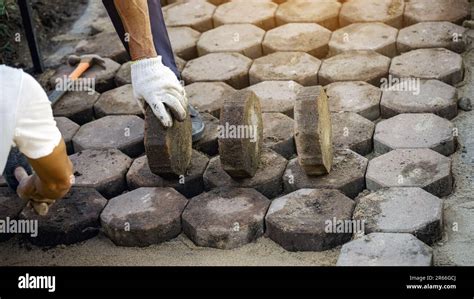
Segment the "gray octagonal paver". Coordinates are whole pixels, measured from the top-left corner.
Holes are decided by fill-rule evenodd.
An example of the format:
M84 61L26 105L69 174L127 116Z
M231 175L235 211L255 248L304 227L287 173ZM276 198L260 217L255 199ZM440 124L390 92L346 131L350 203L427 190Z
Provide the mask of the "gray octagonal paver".
M403 24L403 14L405 5L404 0L353 0L344 3L341 9L339 19L340 26L343 27L353 23L377 22L381 22L396 28L402 28Z
M381 153L385 153L395 149L418 148L428 148L446 156L451 155L455 150L454 125L449 121L433 114L401 114L389 119L379 122L376 127L374 138L374 147L376 152Z
M294 120L287 116L283 114L279 113L262 113L263 127L263 139L264 145L270 148L287 159L296 154L296 151L294 139Z
M187 1L182 1L163 7L163 14L166 25L171 27L182 26L188 26L200 32L204 32L213 28L212 16L216 8L214 5L204 0L189 0Z
M121 66L115 75L114 80L117 86L123 86L121 85L131 84L131 67L132 61L130 61L121 65Z
M100 94L96 92L84 92L69 92L65 94L62 98L57 101L53 107L53 112L54 116L59 117L66 117L80 125L90 122L94 120L94 111L93 107L99 98Z
M340 113L331 113L332 123L333 146L337 149L350 149L359 154L364 156L372 152L373 145L372 140L375 128L375 124L363 117L353 112L344 112Z
M405 26L411 25L419 22L432 21L446 21L460 24L470 15L470 5L468 0L411 0L407 2L404 14L404 20Z
M198 111L208 113L212 115L217 118L221 117L220 116L220 111L226 97L236 90L224 82L197 82L192 84L185 86L186 93L190 104L198 110Z
M265 30L269 30L275 26L275 21L274 16L277 9L278 5L270 1L248 0L236 0L220 5L216 10L213 17L214 25L217 27L225 24L248 23L255 25Z
M143 110L135 99L133 95L133 88L131 84L128 84L108 91L104 93L100 96L98 101L94 104L94 108L95 116L98 118L104 117L110 115L132 115L143 116Z
M80 127L79 125L67 118L63 117L55 117L56 124L59 130L66 145L68 155L69 154L73 154L74 152L72 141L73 138L79 129Z
M453 180L451 170L451 159L429 149L397 149L371 160L368 166L366 176L367 189L372 190L376 190L387 187L419 187L439 197L446 196L452 192L453 188Z
M171 27L167 28L168 33L172 48L174 53L179 57L185 60L190 60L195 58L198 56L197 47L197 43L201 35L201 33L189 27L182 26L178 27Z
M339 25L338 16L341 6L340 2L333 0L290 0L281 4L276 13L276 21L278 26L289 23L316 23L325 27L331 30L337 29Z

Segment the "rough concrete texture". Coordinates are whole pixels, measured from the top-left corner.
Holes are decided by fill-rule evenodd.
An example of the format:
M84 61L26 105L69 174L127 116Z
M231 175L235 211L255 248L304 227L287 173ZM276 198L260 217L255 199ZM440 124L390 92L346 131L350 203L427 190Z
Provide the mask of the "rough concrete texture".
M353 215L353 219L364 223L364 231L367 235L373 232L394 233L410 233L414 235L419 239L427 244L431 244L441 238L443 218L443 201L439 198L427 192L420 188L389 188L379 190L357 200L357 204Z
M219 52L235 52L240 53L252 59L262 56L262 41L265 34L264 30L254 25L248 24L227 24L208 31L202 34L202 35L197 43L197 49L199 56L202 56L210 53Z
M218 155L218 148L219 126L219 120L213 116L207 113L202 113L201 116L203 120L205 125L204 132L200 140L193 143L193 148L199 151L204 153L209 156L213 156Z
M262 44L263 52L266 55L276 52L291 51L296 51L305 52L317 58L324 58L328 53L328 43L331 36L331 31L317 24L309 23L291 23L280 26L269 31L266 34Z
M289 23L316 23L329 29L329 30L333 30L337 29L339 25L338 16L341 7L340 3L334 0L292 0L281 4L278 9L275 16L276 20L278 26Z
M463 80L463 72L462 57L458 54L446 49L438 48L433 48L431 49L419 49L408 52L394 58L392 60L389 73L393 76L399 78L409 78L432 79L439 80L452 85L456 84Z
M100 94L96 92L91 93L87 92L69 92L64 95L59 101L57 101L53 107L53 112L54 116L61 117L66 117L70 119L76 123L80 125L90 122L94 119L94 112L93 107L96 102L99 98Z
M376 23L360 23L352 24L334 31L329 42L329 55L332 56L351 50L372 50L388 57L393 57L397 55L397 50L396 43L398 30L383 23L378 22Z
M349 82L336 82L325 86L326 93L328 97L330 112L354 112L370 120L374 121L380 117L380 103L382 92L380 89L372 85L362 81L355 81Z
M220 116L220 111L223 104L225 98L229 97L231 93L236 90L224 82L198 82L185 86L186 93L190 104L198 110L198 111L208 113L212 115L217 118L221 117Z
M7 186L6 182L4 177L0 175L0 187L3 187Z
M273 200L271 205L265 218L266 230L266 235L287 250L292 251L323 251L337 246L349 241L352 235L351 232L340 232L333 229L338 221L350 221L354 207L354 203L352 200L336 190L320 189L302 189Z
M259 166L256 173L252 178L238 179L234 179L225 172L222 168L220 157L218 156L211 159L205 172L203 177L206 190L210 190L217 187L230 187L253 188L260 192L268 198L274 198L282 193L282 176L288 161L283 157L269 149L263 149Z
M421 22L432 21L445 21L460 24L470 15L470 6L468 0L411 0L407 2L404 15L404 22L406 26Z
M394 84L389 88L384 88L380 105L381 114L382 118L389 118L402 113L432 113L448 119L454 118L458 113L456 88L437 80L431 80L411 81L411 80ZM408 85L417 86L419 81L419 88L407 88Z
M143 110L133 96L133 88L131 84L128 84L108 91L102 94L99 99L94 105L94 110L96 118L104 117L110 115L132 115L143 116Z
M106 150L86 150L70 156L74 171L75 181L74 185L78 187L90 187L94 188L107 198L111 198L123 192L126 188L125 176L132 163L132 159L127 156L116 149L110 149Z
M404 233L373 233L360 238L343 245L340 255L337 262L337 266L411 266L409 267L431 266L433 261L432 249L412 235Z
M144 152L143 140L144 138L144 121L137 116L131 115L118 115L114 116L107 116L86 124L82 126L74 136L73 141L74 150L77 152L87 149L109 149L114 148L119 150L132 157L136 157Z
M373 146L372 137L374 136L375 124L363 117L353 112L344 112L340 113L332 113L331 116L332 128L333 144L335 149L350 149L363 156L367 155L372 152Z
M214 5L204 0L192 0L188 1L177 2L173 4L163 7L163 14L166 25L170 27L187 26L192 28L200 32L204 32L213 28L212 16L216 8Z
M75 50L76 55L92 54L90 53L96 54L103 58L108 58L120 64L125 62L129 60L129 56L119 37L116 32L112 31L108 32L102 32L92 36L87 39L81 41L76 45Z
M294 140L294 120L283 114L279 113L263 113L262 117L263 123L263 138L264 146L268 147L284 157L288 159L296 154L296 150Z
M296 159L290 160L283 176L284 189L285 193L289 193L299 189L308 188L337 189L349 197L354 198L365 189L365 173L367 168L368 160L365 158L350 150L339 150L334 152L334 160L333 167L330 173L322 176L311 177L306 174Z
M293 81L264 81L246 88L255 93L260 100L262 112L272 113L282 113L292 118L294 114L294 103L297 97L297 94L302 87L301 85Z
M182 216L183 222L183 229L186 235L198 246L212 247L222 249L230 249L238 247L254 241L264 234L264 218L271 201L255 190L246 188L219 188L197 196L191 199Z
M121 86L127 84L131 84L131 66L132 62L130 61L121 65L121 66L115 75L115 76L114 80L117 86Z
M249 23L257 26L265 30L269 30L276 26L274 16L277 9L278 5L270 1L250 0L236 0L238 1L233 1L220 5L216 10L213 17L213 22L216 27L226 24L245 23Z
M385 153L394 149L419 148L428 148L446 156L451 155L455 150L455 134L454 125L449 121L433 114L401 114L389 119L379 122L376 127L374 138L374 148L377 153Z
M318 73L319 81L320 84L325 85L335 82L342 81L365 81L376 86L380 85L381 78L385 77L388 75L390 64L390 58L384 56L373 51L359 50L361 51L353 51L345 52L324 60Z
M444 48L459 53L463 52L466 47L466 38L463 38L467 29L458 25L448 22L421 22L400 30L397 39L397 50L402 53L417 49L426 48Z
M174 59L175 59L175 63L176 63L178 71L181 73L182 73L187 62L183 59L177 56L175 56Z
M7 222L9 220L13 220L18 219L18 216L28 202L21 199L16 195L14 191L7 187L0 187L0 220ZM14 234L4 232L5 226L0 234L0 242L10 239Z
M232 178L248 178L254 176L257 171L263 146L263 127L262 114L259 100L253 92L247 90L232 93L229 97L225 99L221 110L218 142L220 158L223 168Z
M75 135L79 129L80 127L79 125L67 118L63 117L55 117L56 124L63 138L66 145L67 152L69 155L74 153L74 150L72 140Z
M182 73L182 76L187 85L196 82L222 81L237 89L246 88L249 84L249 72L252 62L250 58L238 53L211 53L193 60L188 61Z
M18 218L23 219L38 221L38 235L34 236L26 235L30 242L39 246L53 246L63 244L67 245L83 241L93 237L98 234L100 227L99 215L107 203L107 200L103 197L95 190L91 188L73 188L65 197L50 206L48 214L44 216L40 216L35 212L31 206L25 207Z
M110 200L100 216L100 219L104 233L117 245L122 246L137 246L142 247L160 243L176 237L181 233L181 214L188 202L187 199L172 188L140 188L111 199Z
M371 160L368 165L366 177L367 189L372 190L376 190L387 187L419 187L439 197L447 196L453 191L453 180L451 170L451 159L429 149L397 149Z
M167 29L173 51L177 56L185 60L190 60L195 58L198 56L197 47L197 43L201 35L201 33L189 27L182 26L180 27L170 27Z
M403 0L352 0L344 3L341 9L339 17L339 22L341 27L354 23L377 22L381 22L396 28L402 28L403 24L403 15L405 4Z

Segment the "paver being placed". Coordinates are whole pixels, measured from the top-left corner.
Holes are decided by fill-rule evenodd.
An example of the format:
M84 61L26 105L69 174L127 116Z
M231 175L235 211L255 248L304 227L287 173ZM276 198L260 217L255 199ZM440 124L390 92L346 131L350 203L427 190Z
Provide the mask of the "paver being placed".
M466 42L465 33L467 29L461 26L448 22L422 22L405 28L400 31L397 38L397 45L398 51L402 53L417 49L426 48L444 48L459 53L463 52L466 47Z
M34 237L26 234L31 243L40 246L53 246L63 244L67 245L83 241L91 238L97 235L100 229L100 222L99 220L100 214L108 201L95 190L91 188L72 188L68 194L62 199L57 201L49 207L49 211L47 215L43 216L38 215L30 206L25 207L20 215L20 219L37 221L38 228L38 235Z
M326 93L328 97L330 112L354 112L372 121L378 119L380 116L380 103L382 92L380 89L372 85L362 81L350 81L346 82L336 82L325 86Z
M96 102L99 98L100 94L96 92L91 93L87 92L68 92L58 101L57 101L53 107L53 112L54 116L59 117L66 117L80 125L90 122L94 120L94 111L93 107Z
M275 113L282 113L292 118L294 114L294 103L297 97L297 94L302 87L301 85L293 81L264 81L246 88L255 93L260 100L262 112Z
M334 154L334 160L333 167L330 173L322 176L307 176L296 159L290 160L283 176L284 188L285 193L289 193L299 189L310 188L337 189L349 197L354 198L365 189L365 173L367 168L368 160L364 157L350 150L337 150Z
M121 66L115 75L115 79L114 80L117 86L123 86L121 85L131 84L131 67L132 61L130 61L121 65Z
M262 113L263 125L263 135L264 145L270 148L279 154L288 159L296 154L296 150L294 140L294 120L287 116L283 114L279 113Z
M320 60L306 53L300 52L276 52L254 60L249 72L250 82L251 85L264 81L272 81L270 80L285 81L292 80L304 86L318 85L318 71L321 64Z
M269 54L281 51L296 51L305 52L317 58L324 58L328 53L328 45L331 35L331 31L317 24L309 23L290 23L273 29L267 32L263 41L262 46L264 54Z
M324 60L318 73L319 81L320 84L325 85L335 82L342 81L365 81L379 87L381 79L388 75L390 64L390 58L373 51L359 50L361 51L351 51L345 52Z
M454 125L449 121L433 114L401 114L389 119L379 122L376 127L374 138L374 148L377 153L386 153L394 149L421 148L428 148L446 156L451 155L455 150Z
M432 249L412 235L404 233L373 233L352 241L342 246L341 252L336 265L339 266L407 266L411 267L418 266L432 266L433 260L433 256Z
M200 140L193 143L193 148L199 151L204 153L209 156L214 156L218 155L218 148L219 126L219 120L213 116L207 113L202 113L201 116L203 120L205 125L204 132Z
M129 60L129 56L119 37L115 31L109 31L107 32L102 32L92 36L88 36L87 39L82 40L78 42L75 48L75 53L78 55L90 54L93 53L98 55L103 58L109 58L119 63L124 63Z
M144 138L144 121L137 116L131 115L119 115L115 116L107 116L86 124L81 127L75 135L73 139L73 145L76 152L87 149L104 149L115 148L120 150L131 157L136 157L144 152L143 140Z
M406 81L395 84L388 90L383 91L381 102L381 116L384 118L389 118L402 113L433 113L445 118L450 119L454 118L458 113L456 88L437 80L430 80L412 81L404 80ZM419 89L415 88L409 89L409 82L419 83ZM418 84L411 84L412 87L416 86Z
M354 211L353 218L355 220L364 222L364 230L367 235L374 232L393 233L411 233L427 244L431 244L441 238L443 213L443 203L441 199L427 192L420 188L390 188L386 189L382 189L361 198L357 201L357 205Z
M198 111L210 114L217 118L221 117L220 116L220 111L225 99L233 92L236 90L224 82L197 82L192 84L185 86L186 93L190 104L198 110Z
M4 221L5 223L11 220L17 220L18 216L27 203L27 201L20 199L14 191L7 187L0 187L0 221ZM16 232L7 231L8 227L4 224L0 232L0 242L7 240L14 236Z
M96 189L103 195L108 198L114 197L123 192L126 188L125 176L132 163L132 159L115 149L109 149L107 150L86 150L75 154L70 157L74 169L75 181L74 185L80 187L91 187Z
M331 115L333 143L335 149L350 149L359 154L364 156L372 152L373 146L372 137L374 136L375 124L363 117L353 112L343 112L341 113L332 113Z
M240 53L250 58L254 59L262 56L262 41L265 34L264 30L254 25L248 24L227 24L208 31L203 33L197 44L197 49L199 56L202 56L210 53L219 52L235 52Z
M404 19L405 27L419 22L434 21L446 21L461 24L470 14L470 5L468 0L411 0L407 2L404 15Z
M108 91L102 94L99 99L94 105L94 110L96 118L101 118L110 115L132 115L143 116L143 111L138 102L134 99L133 92L133 88L131 84L128 84Z
M354 204L352 200L336 190L324 189L302 189L273 200L265 218L266 230L266 235L287 250L292 251L322 251L330 249L350 241L352 234L351 232L338 231L333 229L338 223L342 222L351 221Z
M264 220L265 214L270 204L270 200L255 190L247 188L219 188L197 196L191 199L182 216L183 222L183 229L186 235L198 246L212 247L222 249L233 249L254 241L264 234Z
M275 16L276 20L278 26L289 23L316 23L329 29L330 30L335 30L339 27L338 14L342 5L338 1L332 0L292 0L281 4L278 9Z
M329 55L332 56L351 50L372 50L388 57L393 57L397 55L397 50L396 43L398 30L383 23L378 22L374 23L358 23L350 25L334 31L329 42Z
M282 176L288 161L283 157L269 149L263 149L259 166L254 177L250 178L236 180L227 174L222 168L220 157L218 156L211 159L204 174L204 182L206 190L210 190L217 187L229 186L247 188L254 188L268 198L274 198L282 193Z
M142 247L160 243L174 238L180 234L182 229L181 222L181 215L187 203L187 199L172 188L140 188L111 199L100 216L100 220L105 234L117 245L122 246L138 246Z
M220 5L216 10L213 17L214 25L217 27L225 24L248 23L255 25L265 30L269 30L276 26L274 16L277 9L278 5L270 1L250 0L239 1L233 1Z
M400 78L436 79L452 85L459 83L463 78L463 65L461 55L445 49L439 48L435 48L431 49L419 49L408 52L394 58L393 59L390 68L390 75Z
M63 138L66 145L67 151L69 155L74 153L74 150L72 140L75 135L79 129L80 127L79 125L65 117L55 117L56 124Z
M187 85L196 82L203 82L222 81L237 89L246 88L249 84L249 70L252 63L251 59L239 53L211 53L193 60L188 61L182 73L183 78Z
M198 55L196 45L201 34L201 33L189 27L181 26L183 27L171 27L167 28L172 48L174 53L178 56L185 60L195 59Z
M166 25L170 27L185 26L191 27L195 30L202 32L212 29L213 25L212 16L216 8L214 5L204 0L192 0L188 1L182 1L163 7L163 14Z
M451 159L429 149L397 149L371 160L368 165L366 177L367 189L372 190L376 190L387 187L419 187L439 197L447 196L452 192L453 186L453 180L451 170Z
M340 26L343 27L353 23L381 22L396 28L402 28L403 24L403 14L405 5L404 0L352 0L344 3L341 9L339 19Z

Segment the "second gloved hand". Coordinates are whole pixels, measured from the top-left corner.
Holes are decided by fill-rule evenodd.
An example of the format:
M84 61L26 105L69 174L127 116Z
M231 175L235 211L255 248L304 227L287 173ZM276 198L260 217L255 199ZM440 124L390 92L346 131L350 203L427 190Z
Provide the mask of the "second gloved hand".
M131 74L134 96L138 100L141 105L143 100L148 103L156 116L165 127L171 127L173 124L173 118L179 121L186 120L188 103L184 88L180 83L171 69L163 65L161 56L140 60L133 63L131 67Z

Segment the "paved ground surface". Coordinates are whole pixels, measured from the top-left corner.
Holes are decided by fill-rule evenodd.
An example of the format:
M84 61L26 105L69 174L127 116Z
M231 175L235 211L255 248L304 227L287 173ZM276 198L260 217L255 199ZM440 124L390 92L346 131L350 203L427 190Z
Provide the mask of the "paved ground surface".
M351 149L350 155L340 153L332 176L318 179L303 177L293 185L287 179L295 165L277 171L269 167L259 170L255 179L239 184L263 191L262 178L272 178L271 194L313 186L338 189L348 197L365 196L383 187L416 187L441 197L444 204L444 215L427 216L422 238L434 249L406 234L394 239L394 258L387 258L380 250L385 238L391 241L390 235L379 234L366 237L370 242L345 243L340 264L358 263L350 255L378 256L380 263L403 263L412 249L417 251L419 264L452 265L474 265L474 181L474 113L456 110L457 102L452 95L453 86L458 88L458 96L474 99L473 50L474 30L460 27L467 7L449 9L445 15L430 15L431 7L421 12L409 6L393 5L395 1L387 0L385 10L380 6L368 7L375 19L353 14L350 7L341 9L337 1L292 15L288 2L278 5L265 1L242 1L216 6L201 0L192 0L168 6L164 9L168 25L175 27L170 34L187 85L193 83L193 103L205 96L207 104L200 109L217 117L219 102L226 92L267 81L285 83L263 86L258 91L264 112L280 112L292 117L284 101L293 101L301 85L331 84L331 112L348 112L334 116L338 121L336 143L339 150ZM225 250L196 246L184 233L165 243L142 248L117 247L103 234L76 244L51 247L37 247L18 236L0 244L1 265L322 265L336 265L342 246L319 252L289 252L278 244L286 244L275 229L270 236L276 241L264 236L235 249ZM130 175L125 176L134 159L143 153L141 132L133 133L134 125L123 124L115 114L141 115L131 100L129 87L122 87L102 98L95 96L85 103L71 97L67 99L71 108L55 114L75 121L81 128L61 119L69 125L63 129L69 136L71 155L77 145L91 149L85 154L74 154L75 161L86 161L78 175L78 184L93 186L109 199L131 188ZM433 113L453 122L458 144L454 153L450 149L451 139L444 134L433 134L417 143L415 135L436 130L429 121L414 122L412 135L407 136L414 154L389 140L390 132L384 132L382 152L393 151L384 155L373 153L371 140L378 131L371 123L378 125L379 108L386 119L401 113ZM90 7L69 34L92 32L92 37L79 42L75 52L95 52L123 64L123 51L98 1L91 1ZM400 101L407 94L378 90L380 78L386 78L389 74L431 79L439 90L434 97L422 88L419 96L410 97L410 105ZM395 39L399 28L433 18L437 21L449 21L455 23L433 28L433 44L409 35L402 40ZM193 197L212 185L212 171L203 166L209 159L195 151L195 164L190 172ZM98 88L101 93L130 82L126 63L113 79L118 67L111 62L108 71L94 74L104 80ZM266 131L265 145L273 146L279 142L286 146L283 156L270 154L282 161L293 159L294 150L287 144L292 135L285 130ZM132 181L147 187L174 187L183 193L176 182L156 177L142 168ZM273 226L286 225L291 230L293 224L278 223L282 212L295 215L286 200L274 200L270 208ZM421 233L405 230L404 224L376 222L381 212L374 206L369 206L364 216L373 219L376 228L387 224L398 232ZM209 131L204 142L194 147L212 158L216 153L216 135ZM119 148L123 153L101 156L90 151L101 146L89 132L101 132L104 148ZM286 26L285 34L263 34L284 23L309 22L313 25ZM399 211L410 211L410 198L406 198L407 207L398 210L386 205L381 209L397 221ZM305 202L296 215L303 217L317 217ZM390 177L376 166L379 159L389 159L385 164L395 177ZM389 161L394 153L404 152L405 167L400 167L400 161ZM357 160L362 169L353 174L343 170L355 169L347 157ZM453 33L462 32L462 44L449 42ZM376 176L366 189L365 167ZM339 12L344 27L331 35L338 27L333 11ZM222 81L229 85L210 88L205 81ZM460 57L461 52L465 70L464 81L460 82ZM295 237L293 246L300 248L310 246ZM371 28L371 23L361 26L348 25L360 21L379 22ZM397 46L402 44L404 51L416 50L408 55L397 52ZM336 207L329 205L324 215L328 217ZM433 58L451 62L431 65ZM443 130L451 127L433 117L428 117L443 125ZM111 158L122 161L114 166L107 162ZM239 19L243 10L247 11L245 22ZM365 81L378 87L369 89L361 81ZM236 18L247 26L234 26ZM305 226L315 225L315 235L320 227L308 221ZM224 184L236 185L235 181L225 179ZM452 51L430 49L434 47L448 48ZM406 239L410 240L411 247L403 246ZM230 202L226 209L237 209ZM128 130L128 135L120 136L120 132ZM426 148L434 150L425 156ZM361 263L374 263L361 258ZM94 19L92 28L86 24ZM336 83L348 80L356 83ZM403 23L404 12L408 23ZM329 241L329 236L318 236Z

